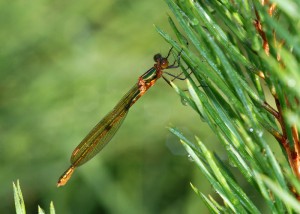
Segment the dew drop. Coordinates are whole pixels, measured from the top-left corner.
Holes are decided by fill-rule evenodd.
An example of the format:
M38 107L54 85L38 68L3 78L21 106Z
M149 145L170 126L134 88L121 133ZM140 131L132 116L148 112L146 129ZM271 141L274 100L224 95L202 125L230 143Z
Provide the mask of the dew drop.
M191 20L190 19L190 24L194 26L199 24L199 23L198 19L194 18Z
M181 103L185 106L189 105L188 104L187 98L186 100L184 97L181 97Z
M188 160L192 162L194 162L194 160L190 154L188 154Z
M296 85L296 81L293 79L289 79L287 83L290 88L297 86Z
M256 131L256 132L259 138L260 136L260 139L263 135L263 131L261 130L260 130Z
M229 157L229 165L235 168L237 167L237 165L234 160L233 158Z

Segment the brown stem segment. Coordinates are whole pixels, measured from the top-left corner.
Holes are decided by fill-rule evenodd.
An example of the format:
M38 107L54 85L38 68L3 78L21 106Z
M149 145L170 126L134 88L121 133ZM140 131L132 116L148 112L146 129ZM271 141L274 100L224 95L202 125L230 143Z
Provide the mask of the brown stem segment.
M285 120L284 116L285 108L289 109L293 109L287 96L284 100L279 100L275 88L271 87L271 92L274 98L277 110L272 107L266 102L264 103L263 107L276 118L281 128L282 134L274 130L270 132L276 139L281 145L284 149L287 155L289 163L294 173L300 181L300 152L299 131L295 124L289 125ZM269 41L267 39L266 34L263 28L264 27L266 31L266 26L262 26L261 20L258 11L255 9L256 18L253 23L263 42L262 46L267 56L271 56L270 55ZM273 30L273 43L277 52L276 58L280 66L284 69L285 67L280 55L280 50L285 43L285 40L277 41L276 34L275 30ZM276 3L271 3L267 0L262 0L261 3L263 5L268 6L268 13L270 17L274 16L276 8ZM300 201L299 193L291 185L291 189L294 194L296 199ZM299 99L295 96L295 101L297 107L299 107ZM265 79L269 77L264 75L262 79ZM288 137L290 133L291 133L292 137ZM287 106L283 109L283 106ZM284 94L287 92L283 92Z

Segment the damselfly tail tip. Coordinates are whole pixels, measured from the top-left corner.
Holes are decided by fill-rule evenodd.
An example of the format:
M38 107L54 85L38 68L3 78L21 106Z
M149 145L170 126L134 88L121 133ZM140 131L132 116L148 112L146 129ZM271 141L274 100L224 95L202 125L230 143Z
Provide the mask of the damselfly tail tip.
M57 183L57 187L60 187L65 185L71 177L75 169L75 167L74 166L70 166L63 174L59 179Z

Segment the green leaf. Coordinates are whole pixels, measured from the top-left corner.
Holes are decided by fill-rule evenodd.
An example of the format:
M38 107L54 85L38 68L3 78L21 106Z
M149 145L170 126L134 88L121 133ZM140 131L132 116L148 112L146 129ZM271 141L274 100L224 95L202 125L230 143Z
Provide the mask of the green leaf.
M225 150L230 163L235 167L251 186L257 190L272 213L294 213L294 208L277 195L269 194L272 190L257 174L262 174L274 181L282 191L289 192L290 184L299 192L300 186L295 179L286 172L291 170L282 166L288 166L287 160L279 161L270 146L271 142L267 137L269 132L279 143L285 153L287 147L283 146L286 140L291 148L298 143L297 136L300 130L299 124L300 112L299 108L300 92L298 85L300 85L299 64L300 54L299 25L300 21L295 9L299 7L299 2L290 0L285 4L275 0L277 7L272 11L268 10L272 3L262 6L260 1L206 1L199 0L193 1L183 0L179 1L167 0L166 1L175 18L169 18L169 23L179 42L160 29L156 28L160 35L178 51L182 50L181 65L183 72L186 76L188 92L182 90L173 84L172 85L181 98L205 121L218 138L222 146ZM180 139L184 147L197 166L223 200L223 204L218 203L203 194L193 185L193 189L201 198L211 212L260 213L256 205L247 195L234 176L230 167L214 152L208 150L202 141L196 137L195 141L186 138L176 128L172 127L168 129ZM263 40L268 43L268 51L262 44ZM284 154L292 163L291 154ZM271 103L275 99L276 107ZM188 40L190 46L185 45Z
M22 192L20 186L19 180L17 180L17 184L15 185L14 181L13 183L14 197L16 212L18 214L24 214L26 213L24 201L22 194Z
M17 180L17 184L15 185L14 181L13 183L14 199L15 203L16 213L19 214L24 214L26 213L24 200L22 194L20 186L19 180ZM53 202L51 200L50 207L50 214L55 214L55 211ZM38 207L38 213L41 214L45 214L45 212L39 205Z
M298 213L300 213L300 204L298 200L290 193L280 187L280 185L279 185L274 182L269 178L263 175L257 175L273 192L276 195L280 198L281 198L284 203L292 208Z
M51 200L50 205L50 214L55 214L55 210L53 202Z
M38 214L45 214L44 210L39 206L38 207Z

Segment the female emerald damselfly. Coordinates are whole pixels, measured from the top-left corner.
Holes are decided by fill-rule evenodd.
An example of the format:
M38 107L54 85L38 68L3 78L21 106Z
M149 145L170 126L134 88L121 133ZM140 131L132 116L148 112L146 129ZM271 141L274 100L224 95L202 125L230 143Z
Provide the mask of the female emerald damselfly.
M153 67L152 67L142 75L138 79L137 83L129 90L112 110L97 124L81 142L75 149L72 154L70 159L71 165L63 174L59 179L57 183L57 187L65 185L70 178L76 168L82 165L91 159L104 148L104 147L111 139L115 134L118 129L124 120L130 108L148 89L154 85L157 80L161 77L165 80L170 84L170 81L166 79L163 75L165 69L178 68L182 51L180 51L177 58L174 63L170 65L168 59L171 53L172 47L169 51L167 56L165 57L158 53L159 54L154 55L154 61L156 62ZM173 75L169 73L165 72L165 73L174 77L175 80L178 76Z

